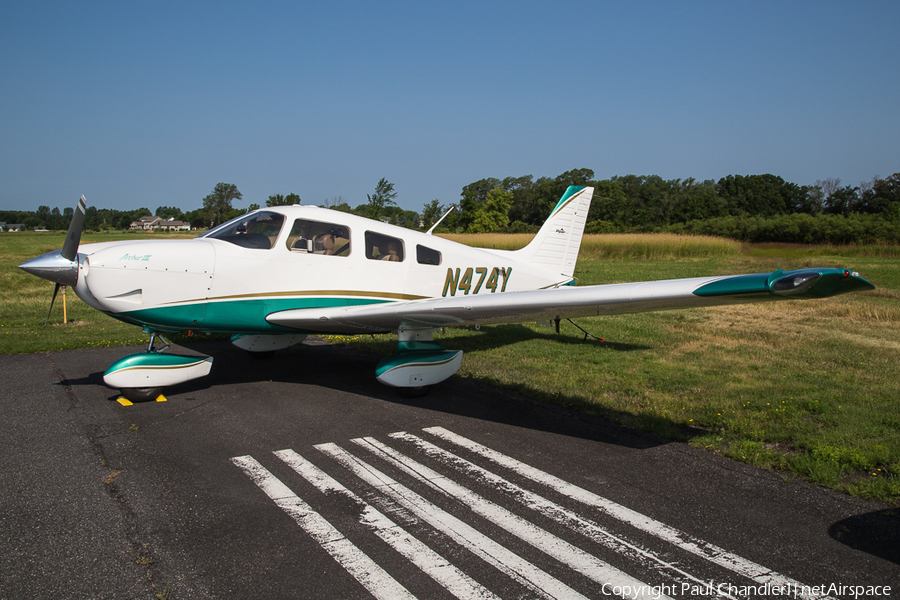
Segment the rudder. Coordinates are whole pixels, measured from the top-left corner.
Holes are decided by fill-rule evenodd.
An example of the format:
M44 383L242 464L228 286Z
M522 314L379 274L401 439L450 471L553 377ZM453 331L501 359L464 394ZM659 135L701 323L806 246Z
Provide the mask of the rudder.
M544 266L554 270L558 269L561 275L568 278L573 277L582 238L593 193L593 187L569 186L558 203L533 240L525 247L516 252L518 259L532 264Z

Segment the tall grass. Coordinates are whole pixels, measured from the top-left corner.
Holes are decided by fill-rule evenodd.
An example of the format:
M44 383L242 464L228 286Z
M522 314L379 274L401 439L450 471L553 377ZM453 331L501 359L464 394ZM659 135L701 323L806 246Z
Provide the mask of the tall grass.
M471 234L465 234L441 233L439 237L470 246L480 248L486 248L502 250L517 250L524 247L534 238L534 234L524 233L517 234L495 233Z
M584 236L579 257L586 260L615 258L650 259L735 256L741 253L741 243L731 240L708 236L692 236L672 234L592 234Z
M708 236L696 236L672 234L588 234L583 237L579 257L587 260L617 258L648 259L723 256L732 256L741 253L741 242ZM474 247L504 250L515 250L525 247L533 238L534 234L440 234L444 238Z
M761 244L748 244L744 244L744 252L750 256L761 257L790 258L798 258L818 256L863 257L900 258L900 245L886 244L882 245L862 244L835 245L831 244L821 245L786 244L767 243Z

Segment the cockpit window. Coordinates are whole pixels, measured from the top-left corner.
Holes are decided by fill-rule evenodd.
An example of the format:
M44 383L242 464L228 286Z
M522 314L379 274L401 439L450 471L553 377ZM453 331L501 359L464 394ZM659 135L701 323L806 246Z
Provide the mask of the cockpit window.
M351 250L349 229L345 226L332 223L307 220L303 219L296 219L286 242L287 248L294 252L347 257Z
M381 234L367 231L365 234L366 246L366 257L373 260L400 262L404 261L404 248L403 241L399 239Z
M228 222L210 231L202 237L217 239L235 244L242 247L256 249L272 249L284 223L284 216L274 212L263 211L251 213Z

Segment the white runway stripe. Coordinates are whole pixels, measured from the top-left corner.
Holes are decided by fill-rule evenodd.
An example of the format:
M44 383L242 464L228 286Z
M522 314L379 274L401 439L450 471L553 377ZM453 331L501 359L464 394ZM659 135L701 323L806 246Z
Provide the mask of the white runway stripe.
M377 489L430 525L507 575L530 589L541 598L572 599L585 598L581 594L460 520L434 505L388 476L334 444L322 444L314 447L336 460L358 477Z
M633 558L646 568L668 573L676 582L703 587L710 586L710 580L695 576L641 547L605 530L596 523L537 494L527 490L479 466L429 442L406 432L398 432L388 435L394 439L403 440L412 444L425 453L455 468L471 478L487 483L496 489L504 491L512 498L523 505L556 522L620 554ZM734 598L727 594L711 594L709 598ZM712 589L719 589L717 582L712 582Z
M414 599L415 597L347 539L327 521L323 518L257 461L250 456L232 457L232 462L240 468L281 508L288 514L346 570L376 598L385 600Z
M292 450L284 450L273 453L322 492L339 494L355 503L360 509L359 522L373 530L375 534L455 596L463 600L500 600L495 595L465 574L438 554L397 525L375 508L369 505L361 498L304 458Z
M704 541L556 477L445 429L440 426L423 429L428 433L464 448L510 470L582 503L599 509L617 519L717 565L750 579L758 584L802 590L811 588L791 578L780 574L710 543ZM805 594L797 594L804 600L836 600L828 596L817 596Z
M352 474L341 478L367 492L353 491L293 450L282 450L274 453L327 499L339 495L345 499L321 515L250 455L230 459L316 542L376 599L414 598L404 586L369 557L389 566L395 575L420 571L453 595L464 600L496 600L497 595L509 596L511 580L528 590L527 597L578 599L585 597L571 585L597 597L666 598L684 594L687 587L704 597L716 597L716 591L739 593L723 568L762 587L792 589L794 598L824 600L830 597L810 595L815 589L568 482L438 426L425 429L440 445L406 432L388 434L390 446L370 437L351 440L374 456L375 462L367 462L333 443L313 446ZM521 544L514 541L507 547L478 530L499 527L544 553L534 564L516 553ZM360 530L354 523L352 531L365 542L366 529L376 542L365 546L369 555L355 546L323 516L338 513L343 524L355 518L365 529ZM567 508L534 491L539 485L591 509ZM448 549L455 558L456 566L437 552L435 544L456 544L466 552ZM387 463L389 471L400 470L411 488L393 479L373 465ZM386 515L400 515L401 522L415 522L416 537ZM701 558L679 563L673 551L680 550ZM596 509L619 522L595 521L589 517ZM485 497L463 484L467 481L491 491ZM563 531L566 540L537 525L553 520L550 530ZM600 559L614 554L622 566L619 569ZM412 490L426 486L433 502ZM493 592L466 572L477 572ZM515 473L520 486L499 473ZM644 533L620 533L626 525ZM631 565L643 576L626 574ZM654 582L653 586L640 582L637 577ZM582 549L567 540L599 551ZM497 570L493 574L478 559ZM722 586L713 579L725 578ZM722 592L718 597L734 600Z
M653 591L650 586L634 578L585 551L550 533L425 466L378 441L372 437L351 440L368 449L412 476L454 498L480 516L492 522L572 569L594 581L611 589L634 590L634 600L641 598L669 598Z

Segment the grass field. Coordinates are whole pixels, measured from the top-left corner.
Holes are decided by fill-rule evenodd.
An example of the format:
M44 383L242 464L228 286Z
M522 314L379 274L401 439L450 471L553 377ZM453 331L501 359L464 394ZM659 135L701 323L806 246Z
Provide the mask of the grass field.
M749 273L814 266L852 267L879 287L872 292L828 299L579 319L578 325L606 341L585 340L581 331L564 320L558 336L553 329L534 324L483 327L479 330L450 329L435 338L449 348L466 351L460 375L588 413L782 473L785 478L798 477L853 494L900 506L900 248L885 246L850 247L754 246L719 239L647 235L585 237L576 277L581 285L719 274ZM62 246L62 234L0 234L0 353L13 353L145 343L149 336L86 307L72 293L67 300L68 315L75 323L63 328L59 299L49 327L43 327L53 286L15 268L22 260ZM393 354L397 344L392 335L375 338L335 337L331 340L369 352ZM473 245L511 249L527 244L528 236L496 235L455 238ZM135 234L85 234L84 242L135 238Z

